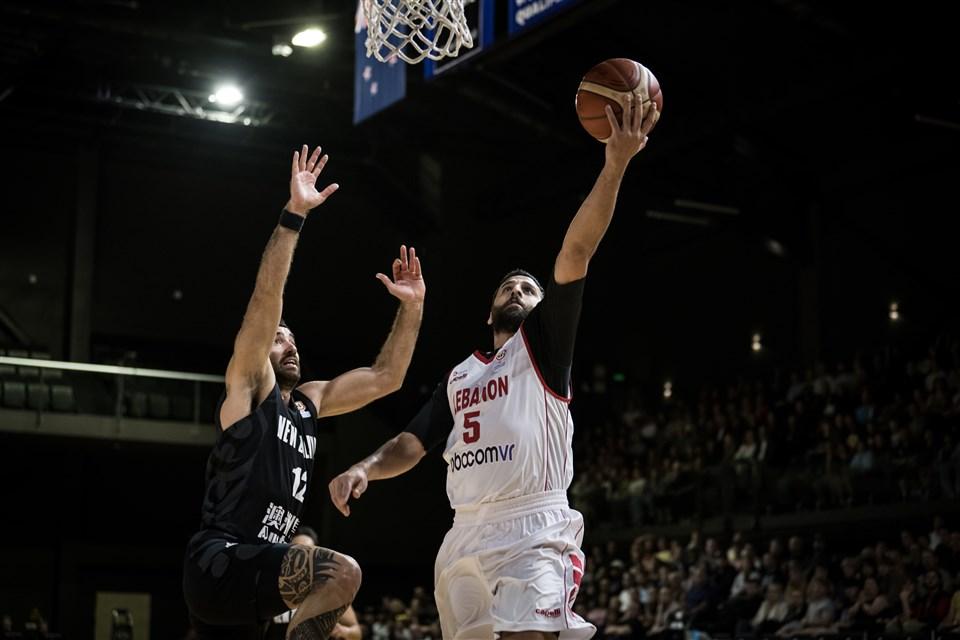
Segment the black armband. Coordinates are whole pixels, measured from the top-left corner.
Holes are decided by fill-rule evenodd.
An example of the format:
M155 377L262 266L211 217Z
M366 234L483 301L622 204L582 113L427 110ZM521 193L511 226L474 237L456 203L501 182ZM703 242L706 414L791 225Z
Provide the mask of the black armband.
M280 218L278 222L279 226L284 227L298 233L300 232L305 220L305 216L296 214L284 209L283 208Z

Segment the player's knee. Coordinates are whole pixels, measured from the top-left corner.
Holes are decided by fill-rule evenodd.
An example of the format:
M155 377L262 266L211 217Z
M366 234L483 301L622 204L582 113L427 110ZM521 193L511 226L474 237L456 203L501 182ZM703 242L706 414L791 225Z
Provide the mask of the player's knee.
M349 601L352 602L361 585L362 575L361 568L354 558L341 554L341 567L340 571L343 590L349 593Z

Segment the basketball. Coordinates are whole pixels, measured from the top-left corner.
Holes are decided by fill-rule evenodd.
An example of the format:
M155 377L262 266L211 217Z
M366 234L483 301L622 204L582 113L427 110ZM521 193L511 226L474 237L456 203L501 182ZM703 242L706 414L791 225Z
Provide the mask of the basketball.
M605 112L605 105L611 105L618 121L622 123L622 114L631 93L643 106L642 116L645 116L651 101L655 102L658 110L662 112L663 97L658 80L649 69L635 61L624 58L613 58L599 63L585 74L579 86L576 97L576 108L579 119L586 131L601 142L605 142L611 136L611 128Z

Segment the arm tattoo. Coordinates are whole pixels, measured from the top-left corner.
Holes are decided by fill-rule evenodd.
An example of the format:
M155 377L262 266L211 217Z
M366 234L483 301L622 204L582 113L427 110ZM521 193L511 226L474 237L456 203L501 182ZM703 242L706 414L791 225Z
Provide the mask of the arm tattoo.
M322 585L333 578L338 564L334 557L334 552L323 548L308 548L295 545L290 547L282 562L279 580L280 594L286 602L299 605L316 586Z

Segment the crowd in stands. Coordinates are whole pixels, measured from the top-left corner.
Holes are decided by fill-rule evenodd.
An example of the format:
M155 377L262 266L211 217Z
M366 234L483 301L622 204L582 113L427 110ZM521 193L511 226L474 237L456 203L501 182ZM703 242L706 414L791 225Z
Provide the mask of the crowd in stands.
M414 588L411 598L407 601L393 597L384 597L378 607L368 606L357 612L363 631L363 637L375 640L441 640L441 634L439 620L432 590L419 586Z
M609 385L602 376L583 385L578 400L589 404L589 410L578 415L575 449L576 476L571 489L571 501L590 524L645 525L696 521L712 515L738 513L765 514L917 500L953 499L960 495L960 443L955 432L960 419L960 341L941 337L923 353L913 354L891 347L828 367L821 365L805 372L734 383L702 391L694 402L664 402L659 410L647 409L635 394L625 393L611 403Z
M949 530L938 517L929 532L903 531L896 542L878 541L858 549L844 547L842 539L830 544L819 534L806 538L798 536L749 539L736 532L725 546L716 538L702 538L697 531L683 541L640 535L626 549L613 542L588 549L586 570L573 611L598 626L597 638L684 638L692 629L716 637L796 638L835 635L842 637L927 637L954 634L960 629L960 531ZM366 607L360 615L364 638L379 640L440 640L436 611L430 591L418 586L409 602L385 597L380 607Z
M601 628L603 637L668 637L671 630L696 629L713 636L750 635L790 637L838 634L853 636L901 636L953 631L960 623L960 538L960 531L950 531L938 518L929 533L917 534L905 529L896 544L880 541L857 550L827 544L824 537L761 538L751 541L736 533L725 547L715 538L702 539L695 531L686 542L640 535L622 552L614 543L590 549L587 569L574 610Z

